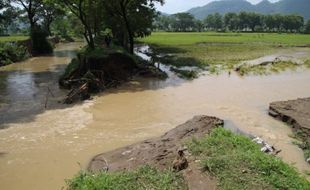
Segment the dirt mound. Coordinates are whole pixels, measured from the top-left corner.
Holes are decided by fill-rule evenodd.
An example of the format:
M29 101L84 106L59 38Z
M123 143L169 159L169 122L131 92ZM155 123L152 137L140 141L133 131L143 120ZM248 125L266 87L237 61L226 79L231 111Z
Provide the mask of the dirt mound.
M294 132L297 138L303 142L299 145L305 152L305 159L306 157L308 163L310 163L310 98L304 98L302 99L292 100L288 101L276 102L270 104L269 113L269 115L278 119L292 126Z
M183 124L180 125L168 132L161 137L148 140L132 145L109 152L97 155L90 162L88 168L91 172L107 171L112 172L126 170L131 170L146 164L162 169L172 168L174 163L177 161L180 151L186 152L186 148L183 147L184 142L194 137L199 138L203 137L213 129L219 126L223 126L224 122L218 118L206 116L197 116ZM199 170L197 165L191 156L185 153L185 156L188 161L186 165L187 169L183 171L183 175L189 186L195 189L204 189L206 185L212 189L214 189L216 185L211 179ZM184 166L181 170L186 168Z
M132 57L122 53L112 53L110 54L102 57L94 56L95 57L89 56L91 57L83 56L79 55L78 58L80 63L79 72L80 77L86 74L87 71L101 72L104 80L125 80L132 76L132 75L137 67L135 62Z
M274 102L270 104L270 109L269 114L274 117L282 121L287 123L292 126L294 130L301 130L305 132L307 137L309 138L310 136L310 98L303 98L305 99L301 99L286 101Z

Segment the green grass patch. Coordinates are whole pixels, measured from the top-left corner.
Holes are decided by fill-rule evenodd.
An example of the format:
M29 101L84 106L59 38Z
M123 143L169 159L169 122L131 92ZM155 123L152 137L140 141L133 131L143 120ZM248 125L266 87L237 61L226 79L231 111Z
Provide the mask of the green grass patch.
M263 56L273 53L280 49L285 49L288 44L284 46L277 43L265 43L259 40L260 38L255 36L254 34L244 34L222 33L154 33L149 37L141 39L140 42L151 45L153 53L158 55L161 54L168 54L168 56L163 56L161 60L163 64L172 65L177 67L188 66L194 66L204 68L202 67L217 65L222 65L221 69L231 69L234 65L238 64L242 61L254 59ZM257 41L245 40L249 38L252 39L252 36ZM257 34L257 36L264 36L261 34ZM267 35L273 35L272 33Z
M289 49L293 46L301 46L310 44L310 35L296 34L288 34L242 33L217 33L213 32L195 33L174 33L156 32L150 36L142 39L138 42L148 44L151 46L153 54L166 56L160 56L159 61L167 65L171 65L175 67L192 66L211 69L210 73L218 73L227 70L232 70L235 66L243 61L250 60L275 53L281 50ZM274 71L278 71L282 70L278 67L273 69Z
M181 33L155 32L150 36L146 38L141 39L142 42L150 44L156 44L173 46L184 45L188 45L200 43L248 43L276 45L288 45L293 46L310 44L310 35L304 34L288 34L266 33L227 33L205 32L200 33L196 32L186 33Z
M114 173L110 173L102 172L98 174L94 174L82 171L76 176L72 179L67 181L67 189L70 190L124 190L122 189L131 190L166 190L187 189L181 177L173 172L169 170L162 172L149 166L144 166L134 171L130 171Z
M29 36L0 36L0 43L12 42L23 41L29 39Z
M188 145L191 152L201 160L202 165L205 170L217 177L219 182L218 187L220 190L237 189L239 190L256 189L310 189L310 183L293 168L278 158L264 153L260 151L260 147L248 138L243 136L233 134L233 133L222 128L217 128L210 133L207 137L200 140L194 139Z
M308 68L310 68L310 59L309 59L305 61L304 65Z

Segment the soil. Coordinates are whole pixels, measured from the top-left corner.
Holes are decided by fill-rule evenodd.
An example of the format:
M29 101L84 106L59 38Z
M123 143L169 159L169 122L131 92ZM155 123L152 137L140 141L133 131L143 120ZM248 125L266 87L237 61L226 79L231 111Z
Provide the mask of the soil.
M181 172L188 185L189 189L193 189L197 190L202 189L216 189L216 180L201 171L197 160L194 159L188 152L186 147L184 147L184 143L194 137L196 138L200 138L208 134L211 130L224 124L223 120L214 117L204 116L195 116L194 118L178 126L160 137L148 140L132 145L109 152L97 155L89 162L88 170L94 172L105 171L112 172L137 169L136 168L145 164L161 169L166 169L174 167L173 165L179 157L179 152L184 150L184 156L188 162Z
M287 101L274 102L270 104L269 112L269 116L270 115L278 119L291 125L294 130L300 130L304 132L304 138L310 138L310 98L302 98L304 99L300 99Z
M308 163L310 164L310 158L308 153L310 149L310 98L305 98L301 99L293 100L279 102L275 102L270 104L269 113L271 116L288 124L292 127L295 134L296 138L302 141L302 145L298 145L305 151L305 156Z

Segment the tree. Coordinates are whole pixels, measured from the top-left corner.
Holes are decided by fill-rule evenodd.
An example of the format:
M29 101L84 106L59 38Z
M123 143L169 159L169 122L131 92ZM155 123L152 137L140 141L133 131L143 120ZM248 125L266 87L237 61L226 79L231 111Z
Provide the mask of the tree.
M1 10L0 19L0 34L6 34L8 33L10 29L14 28L18 28L16 22L18 20L20 13L21 15L21 10L17 7L10 6L9 4L4 4L3 1L1 5L0 3L0 12Z
M310 34L310 18L306 23L305 28L305 32L306 34Z
M193 16L189 13L178 13L174 15L173 15L175 22L174 20L173 27L175 31L177 31L184 32L193 30L195 27L195 21L194 16Z
M39 16L38 12L39 12L43 5L42 6L43 1L41 0L8 0L10 4L14 3L20 6L24 9L27 14L27 16L30 26L32 32L35 28L37 23L38 20L39 22Z
M213 30L218 30L222 29L223 25L223 20L222 16L218 13L213 14L209 15L205 18L204 22L206 27Z
M202 32L204 28L204 25L202 21L200 20L195 20L195 23L196 29L198 32Z
M238 28L239 19L237 14L235 13L227 13L226 15L225 13L224 19L224 23L225 27L226 27L231 31L237 30Z
M56 18L64 15L65 13L65 12L60 6L56 4L51 1L45 1L43 5L42 3L42 8L40 12L38 13L42 18L43 22L42 23L44 29L50 36L52 35L50 27L52 23Z
M114 1L108 0L103 1L105 6L106 17L105 21L112 30L114 36L118 38L118 41L122 41L123 46L127 48L132 55L134 52L134 38L139 37L143 37L150 34L153 26L153 21L156 15L156 12L154 3L156 2L163 3L163 0L112 0ZM129 44L129 47L126 45Z
M255 28L258 26L262 26L261 21L261 15L253 12L251 12L247 14L248 19L247 22L248 20L248 24L249 28L253 31L251 32L255 32Z
M65 5L73 14L77 16L81 22L84 28L84 34L83 32L84 37L87 42L88 46L92 49L96 48L95 47L94 36L94 25L92 22L97 19L93 19L94 14L93 14L97 7L103 3L103 1L97 0L58 0L59 5Z

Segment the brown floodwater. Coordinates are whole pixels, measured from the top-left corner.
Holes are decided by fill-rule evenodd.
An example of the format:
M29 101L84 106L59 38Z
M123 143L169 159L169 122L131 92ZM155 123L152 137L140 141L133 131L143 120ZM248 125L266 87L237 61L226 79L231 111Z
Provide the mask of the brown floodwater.
M241 77L235 74L205 75L193 81L185 81L173 75L167 80L137 79L125 84L118 88L107 91L97 96L93 99L73 106L65 106L57 102L67 93L59 89L57 81L65 66L75 54L74 50L79 48L81 44L63 44L57 48L54 56L38 57L30 59L24 62L0 68L0 132L0 179L1 189L10 190L22 189L27 190L51 190L60 189L65 185L64 180L70 178L80 170L86 168L91 157L102 152L107 151L145 139L158 136L191 118L195 115L203 114L216 116L226 120L230 126L235 126L248 133L262 138L282 151L279 156L289 163L293 163L300 171L310 170L309 166L304 160L302 151L294 145L289 137L291 130L288 126L268 116L268 104L273 101L293 99L310 96L310 70L289 71L269 76L255 76Z

